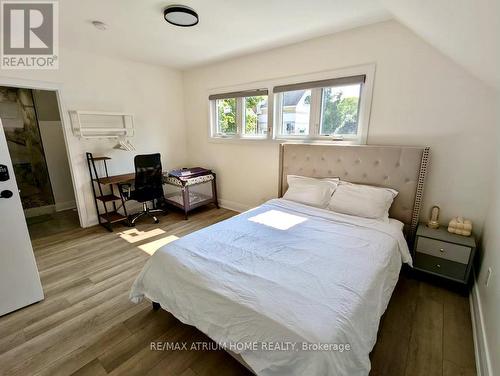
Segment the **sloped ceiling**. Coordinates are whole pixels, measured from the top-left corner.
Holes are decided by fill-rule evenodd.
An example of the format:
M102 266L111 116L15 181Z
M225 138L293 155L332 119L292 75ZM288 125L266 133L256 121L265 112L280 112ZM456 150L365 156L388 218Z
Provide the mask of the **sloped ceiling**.
M500 0L382 0L383 5L397 20L412 30L418 35L489 85L500 91Z
M63 46L184 69L293 43L328 34L394 18L489 85L500 89L500 0L286 0L234 0L182 0L183 4L196 8L200 15L200 23L194 28L177 28L163 21L162 10L170 2L155 0L65 0L60 2L60 39ZM90 20L100 20L108 24L108 30L101 32L92 27Z

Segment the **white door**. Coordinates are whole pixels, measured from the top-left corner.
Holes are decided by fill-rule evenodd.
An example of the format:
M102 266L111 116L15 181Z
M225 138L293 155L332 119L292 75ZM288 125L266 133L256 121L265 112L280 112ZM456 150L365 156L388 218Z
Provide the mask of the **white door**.
M44 298L43 292L27 226L15 177L2 124L0 118L0 316L12 311L39 301Z

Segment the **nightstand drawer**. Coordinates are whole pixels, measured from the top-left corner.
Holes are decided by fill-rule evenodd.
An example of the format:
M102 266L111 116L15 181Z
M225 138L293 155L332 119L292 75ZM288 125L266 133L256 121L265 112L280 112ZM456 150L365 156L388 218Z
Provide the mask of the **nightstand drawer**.
M424 237L418 237L417 246L416 251L422 253L456 262L463 264L468 264L471 252L471 248L451 243L441 241Z
M464 280L467 268L466 264L459 263L451 261L441 258L418 252L415 253L414 265L417 269L421 269L449 277L462 281Z

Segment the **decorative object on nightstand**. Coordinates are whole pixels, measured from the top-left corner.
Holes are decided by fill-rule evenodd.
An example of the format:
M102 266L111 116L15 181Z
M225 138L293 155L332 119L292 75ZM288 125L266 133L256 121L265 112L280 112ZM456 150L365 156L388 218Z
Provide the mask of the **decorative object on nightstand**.
M464 284L468 283L472 265L476 249L476 244L474 236L468 237L449 233L446 229L442 228L438 229L432 229L421 223L417 228L414 256L414 269L435 275Z
M439 222L439 218L440 208L437 206L433 206L431 210L431 215L427 224L427 228L428 227L432 229L438 229L440 225Z
M472 232L472 221L467 219L465 219L462 217L454 217L449 223L448 228L448 232L459 235L466 236L470 236Z

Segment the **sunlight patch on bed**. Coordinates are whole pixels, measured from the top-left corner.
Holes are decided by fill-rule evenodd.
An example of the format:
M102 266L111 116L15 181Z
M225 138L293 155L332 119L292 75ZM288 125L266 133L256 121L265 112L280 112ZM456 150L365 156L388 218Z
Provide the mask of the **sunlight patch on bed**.
M175 240L180 239L176 236L174 235L170 235L151 242L138 246L138 248L147 253L152 256L158 249L167 244Z
M277 210L270 210L263 213L257 215L253 217L249 218L250 221L261 224L281 230L287 230L294 226L303 222L307 220L307 218L291 214Z
M165 232L164 230L160 229L159 228L148 231L140 231L134 228L119 233L119 236L123 239L130 243L134 243L153 237L164 234Z

